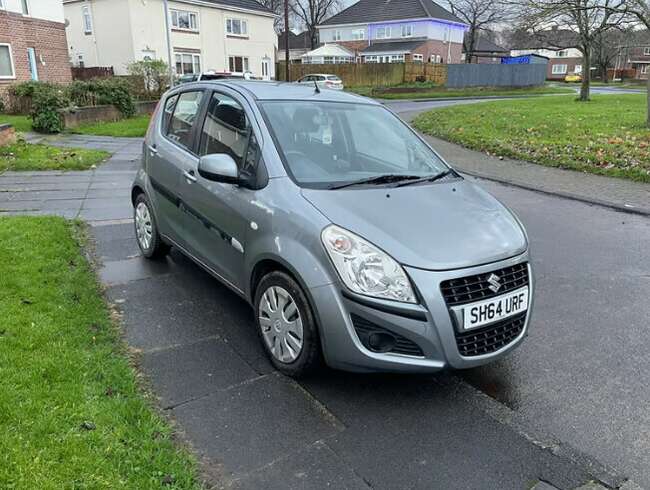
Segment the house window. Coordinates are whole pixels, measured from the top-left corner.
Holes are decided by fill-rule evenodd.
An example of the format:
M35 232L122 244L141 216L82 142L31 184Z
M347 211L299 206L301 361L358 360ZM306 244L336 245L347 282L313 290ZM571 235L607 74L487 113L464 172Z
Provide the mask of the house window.
M643 55L646 56L650 56L650 47L644 47Z
M29 9L28 0L21 0L22 14L26 16L29 15Z
M230 18L226 20L226 31L228 35L237 36L248 36L247 24L247 20Z
M406 25L402 25L401 28L401 36L404 37L411 37L413 34L413 26L410 24Z
M201 61L200 54L190 53L175 53L175 63L176 71L177 75L182 75L200 73L201 71Z
M92 26L92 20L89 6L83 6L82 9L82 16L84 31L85 34L92 34L93 29Z
M333 33L333 41L341 41L342 37L342 31L340 30L335 30Z
M4 9L5 8L4 5L3 0L0 0L0 9Z
M171 10L170 13L171 17L171 21L173 28L183 30L194 31L198 31L198 16L196 12L185 11L177 10Z
M367 63L377 63L378 61L378 57L374 55L369 55L371 56L365 56L364 61Z
M352 58L350 58L342 56L325 56L323 59L323 63L326 64L343 64L350 63L352 62Z
M376 33L376 38L379 39L386 39L391 37L391 28L389 27L378 27Z
M644 64L642 65L640 65L640 73L645 75L646 74L648 73L648 66L650 65Z
M244 73L249 71L249 61L248 57L236 56L229 56L229 71L232 73Z
M421 54L413 54L412 57L413 61L416 62L423 62L423 55Z
M575 64L574 73L577 74L581 74L582 72L582 65L578 65L580 64L576 65Z
M12 52L11 51L11 46L8 44L0 44L0 79L14 79L15 75Z
M358 29L352 31L352 39L355 40L363 40L365 37L365 33L364 29Z
M568 50L561 50L557 52L556 56L559 57L567 57L568 55Z
M441 55L436 54L432 54L430 58L430 62L433 63L438 63L438 64L443 62L442 59Z
M85 66L85 64L83 54L79 54L77 58L77 66L80 68L84 68Z
M556 75L560 75L568 73L567 72L567 65L565 64L557 64L552 66L552 74Z
M402 54L398 55L391 55L390 60L391 63L402 62L404 62L405 58L406 57Z

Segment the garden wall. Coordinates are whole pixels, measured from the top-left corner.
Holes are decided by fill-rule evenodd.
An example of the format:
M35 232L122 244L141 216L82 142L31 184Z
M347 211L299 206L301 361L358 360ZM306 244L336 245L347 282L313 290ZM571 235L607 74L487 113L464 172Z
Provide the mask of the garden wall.
M119 120L123 118L122 114L112 105L101 105L97 106L81 107L69 110L61 111L64 122L66 128L74 128L83 124L90 124L100 122L110 122ZM135 102L136 115L152 114L155 109L158 101L147 101L145 102Z

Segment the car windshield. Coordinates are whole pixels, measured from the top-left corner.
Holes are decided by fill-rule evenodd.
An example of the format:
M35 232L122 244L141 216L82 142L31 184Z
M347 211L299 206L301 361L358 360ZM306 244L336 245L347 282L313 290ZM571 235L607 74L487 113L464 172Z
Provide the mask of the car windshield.
M434 176L448 169L441 159L402 122L386 108L367 104L303 101L270 101L260 103L290 173L299 186L314 188L332 188L363 181L376 185L394 182L401 176L412 178ZM390 179L374 179L390 175Z

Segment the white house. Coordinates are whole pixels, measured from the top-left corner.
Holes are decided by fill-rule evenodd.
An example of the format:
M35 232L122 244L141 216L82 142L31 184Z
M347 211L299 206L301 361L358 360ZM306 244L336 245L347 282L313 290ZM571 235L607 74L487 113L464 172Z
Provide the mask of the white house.
M169 0L169 21L172 50L172 63L178 75L211 70L239 74L249 71L258 77L269 78L274 77L277 37L273 26L276 15L254 0ZM163 0L63 0L66 21L69 53L73 66L112 66L117 75L126 74L126 67L131 62L148 58L168 60L164 6Z

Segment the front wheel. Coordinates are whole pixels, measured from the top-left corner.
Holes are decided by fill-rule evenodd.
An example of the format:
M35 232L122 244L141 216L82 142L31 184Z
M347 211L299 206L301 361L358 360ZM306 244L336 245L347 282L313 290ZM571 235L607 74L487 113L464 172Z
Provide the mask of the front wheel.
M139 248L145 258L154 259L161 258L167 255L171 247L164 243L159 234L157 224L150 205L149 201L144 193L140 193L137 197L134 204L134 223L136 236Z
M321 365L320 341L316 323L306 296L297 282L286 273L277 271L264 276L256 289L255 300L256 323L263 346L275 368L287 376L300 377L312 372Z

